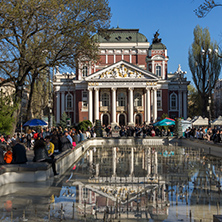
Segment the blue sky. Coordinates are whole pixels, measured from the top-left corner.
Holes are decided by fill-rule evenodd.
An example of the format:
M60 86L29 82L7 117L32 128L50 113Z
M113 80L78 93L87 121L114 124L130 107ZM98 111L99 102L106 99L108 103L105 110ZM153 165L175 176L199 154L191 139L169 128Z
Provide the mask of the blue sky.
M162 43L165 44L168 50L169 61L168 66L168 72L175 72L178 67L178 64L181 64L181 68L183 71L187 71L187 79L192 80L191 72L190 72L188 64L188 51L193 41L193 30L198 23L202 28L208 27L211 35L211 39L217 41L222 48L222 28L221 24L222 16L222 7L218 7L212 10L206 17L201 19L196 16L193 11L196 8L204 1L202 0L110 0L109 4L111 8L112 17L110 27L117 27L117 25L121 28L138 28L142 34L146 36L149 42L152 42L153 34L159 29L160 36L158 37L162 38Z

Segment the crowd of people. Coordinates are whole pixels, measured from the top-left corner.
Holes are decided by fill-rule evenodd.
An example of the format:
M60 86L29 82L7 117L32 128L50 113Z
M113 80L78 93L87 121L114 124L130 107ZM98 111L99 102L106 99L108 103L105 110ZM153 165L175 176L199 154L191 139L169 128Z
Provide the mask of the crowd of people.
M143 124L145 125L127 126L120 126L116 125L112 131L112 128L110 125L106 126L103 126L103 128L106 133L106 137L110 137L112 136L112 132L113 130L116 132L118 132L120 137L140 137L145 138L148 136L152 137L156 136L160 137L167 136L172 136L174 128L172 127L168 127L170 128L166 129L163 127L155 127L151 125L149 125Z
M34 150L34 155L33 162L47 162L52 164L53 171L56 176L55 161L54 156L60 153L70 149L74 149L77 144L87 139L96 137L96 135L94 127L87 126L89 128L85 131L77 130L74 128L62 130L62 127L55 127L50 130L47 128L38 130L30 129L25 133L20 134L19 132L12 137L0 135L0 164L7 164L12 163L19 164L27 162L26 151ZM102 126L103 136L106 137L112 137L114 132L116 136L123 137L135 137L146 138L147 136L152 137L156 136L160 137L165 136L173 136L174 127L169 127L166 129L163 127L154 127L151 125L143 125L129 126L121 126L121 127L117 125L112 129L111 125L106 126ZM184 132L184 137L188 138L191 137L208 141L212 141L215 143L221 142L222 136L222 129L215 127L214 128L208 127L203 127L201 128L189 128Z
M210 127L204 126L206 127L201 127L197 128L193 127L192 128L190 127L185 131L184 136L186 138L193 138L201 140L204 140L208 142L219 143L222 141L222 128L216 126L212 127Z
M68 130L69 129L62 130L62 127L55 127L50 130L48 128L44 129L30 129L25 133L15 133L12 138L9 136L0 135L0 164L22 164L28 161L26 152L33 152L34 155L33 162L46 162L51 164L53 169L54 175L57 175L55 164L55 155L56 155L67 150L74 149L77 143L81 142L87 139L92 137L96 137L94 129L89 127L86 131L77 130L73 128Z

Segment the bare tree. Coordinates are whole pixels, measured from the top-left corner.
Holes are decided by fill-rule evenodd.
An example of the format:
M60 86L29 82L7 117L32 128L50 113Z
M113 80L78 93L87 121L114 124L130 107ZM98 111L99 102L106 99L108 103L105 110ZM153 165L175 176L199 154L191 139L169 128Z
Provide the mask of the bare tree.
M222 6L222 3L217 3L213 0L204 0L204 1L198 8L194 10L195 14L200 18L202 18L206 16L213 8L220 6Z
M15 100L18 101L22 94L21 87L27 80L27 76L30 75L31 81L35 79L41 71L49 67L58 66L68 66L74 68L76 65L78 57L84 54L91 59L97 59L97 51L98 47L92 36L95 32L109 28L110 10L107 0L53 0L47 1L25 0L0 0L0 73L5 80L0 85L10 82L14 82L16 90Z

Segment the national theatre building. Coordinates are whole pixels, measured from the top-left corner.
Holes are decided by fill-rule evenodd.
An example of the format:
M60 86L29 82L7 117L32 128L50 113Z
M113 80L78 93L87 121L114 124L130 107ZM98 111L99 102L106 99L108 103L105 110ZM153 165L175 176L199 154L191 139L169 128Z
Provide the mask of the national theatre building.
M116 28L108 30L105 37L98 34L94 36L99 44L100 60L96 63L85 58L81 60L75 73L60 73L58 69L54 75L54 107L56 122L59 123L62 113L66 112L70 119L72 124L89 119L93 124L97 120L101 120L102 125L113 124L124 125L147 124L158 121L164 113L173 118L182 117L187 119L187 87L189 83L184 76L185 72L182 71L180 65L175 73L168 73L168 60L167 49L159 37L158 31L155 34L151 44L147 39L138 29L124 29Z

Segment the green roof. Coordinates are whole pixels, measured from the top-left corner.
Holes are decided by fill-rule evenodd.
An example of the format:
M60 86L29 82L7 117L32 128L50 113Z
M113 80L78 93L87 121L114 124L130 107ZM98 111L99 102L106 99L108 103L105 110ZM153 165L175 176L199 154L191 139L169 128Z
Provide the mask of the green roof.
M166 49L166 46L160 42L158 43L154 43L148 48L151 49Z
M97 42L102 43L108 43L108 42L112 43L116 43L121 42L121 43L136 42L148 42L147 38L143 35L144 34L139 33L139 29L126 29L117 28L113 29L109 29L104 32L105 33L100 34L98 33L94 35L94 38Z

